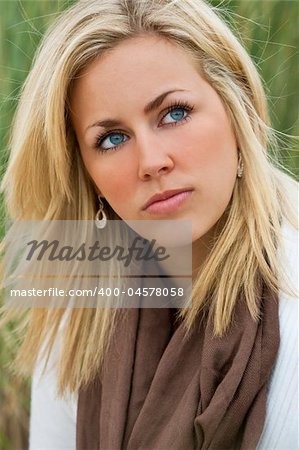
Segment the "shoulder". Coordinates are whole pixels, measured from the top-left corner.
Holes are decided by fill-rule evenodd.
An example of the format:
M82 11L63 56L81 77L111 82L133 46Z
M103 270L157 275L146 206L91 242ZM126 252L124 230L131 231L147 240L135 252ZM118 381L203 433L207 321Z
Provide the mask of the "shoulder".
M278 251L279 264L281 268L279 299L279 314L280 336L280 346L276 368L279 367L279 362L283 363L283 367L295 367L293 363L298 361L298 339L299 307L298 295L299 267L298 255L299 236L298 229L284 217L281 227L281 242ZM298 183L294 181L289 185L288 198L295 214L298 215Z
M279 449L292 450L298 448L298 360L298 300L284 295L280 295L279 302L280 345L275 366L271 378L267 398L265 423L264 428L257 450Z
M291 223L286 217L284 217L281 224L280 237L281 240L278 249L278 259L282 274L286 279L280 278L281 289L280 297L281 299L281 303L285 302L287 294L287 288L286 283L296 292L298 293L298 275L299 271L298 262L298 247L299 243L298 222L298 208L299 184L288 177L283 184L283 188L286 199L290 207L293 217L295 223Z
M69 394L62 398L57 397L57 386L58 364L59 351L61 343L61 334L63 329L61 326L56 340L51 352L46 371L43 375L44 358L39 357L32 377L31 398L30 428L29 441L29 450L50 450L54 449L59 450L65 449L74 450L76 446L75 444L77 401L77 396ZM44 345L40 353L41 355L44 348Z
M266 419L264 429L257 450L263 450L271 448L282 448L288 450L298 448L298 342L299 304L297 295L298 289L298 230L284 218L281 228L281 241L278 251L279 264L285 278L280 279L281 287L279 294L279 311L280 345L275 366L271 377L267 399ZM292 209L296 212L298 208L298 183L294 182L289 184L287 193ZM287 292L289 287L295 292Z

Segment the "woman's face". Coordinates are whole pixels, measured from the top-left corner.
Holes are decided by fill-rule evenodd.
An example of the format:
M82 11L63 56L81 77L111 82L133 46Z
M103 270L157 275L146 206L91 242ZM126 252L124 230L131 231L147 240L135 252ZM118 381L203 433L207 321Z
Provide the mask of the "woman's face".
M218 94L199 73L189 55L178 46L156 36L144 36L125 41L90 64L75 81L71 98L72 120L84 163L99 192L123 220L188 219L192 221L192 242L203 236L213 227L223 214L231 198L237 172L237 150L236 141L226 111ZM167 200L161 200L145 208L152 196L173 190L184 191Z

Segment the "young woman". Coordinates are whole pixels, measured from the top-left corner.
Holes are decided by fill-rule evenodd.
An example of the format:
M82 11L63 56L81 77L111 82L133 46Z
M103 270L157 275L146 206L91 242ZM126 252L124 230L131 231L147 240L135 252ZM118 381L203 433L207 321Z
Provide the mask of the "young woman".
M98 227L109 227L105 219L135 220L190 220L192 224L192 304L190 308L133 308L126 311L126 321L121 309L83 308L33 309L27 321L28 330L16 362L19 372L28 373L34 368L32 391L30 450L67 449L90 450L153 449L157 450L285 448L294 449L297 445L297 319L298 305L293 293L296 276L296 234L292 214L296 201L296 183L273 165L268 150L275 149L275 140L268 121L265 95L257 72L249 56L228 28L203 0L90 0L78 2L61 16L45 37L25 85L13 128L10 163L2 186L10 218L19 220L96 220Z

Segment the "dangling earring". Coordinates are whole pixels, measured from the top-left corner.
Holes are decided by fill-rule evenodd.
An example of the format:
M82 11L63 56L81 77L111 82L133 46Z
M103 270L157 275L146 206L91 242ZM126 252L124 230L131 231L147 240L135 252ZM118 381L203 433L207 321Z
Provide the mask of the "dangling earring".
M103 229L106 225L107 221L107 217L105 212L104 209L104 205L100 196L100 195L98 196L99 202L99 209L95 217L95 226L99 229ZM101 219L100 217L101 215Z
M237 176L238 178L242 178L244 166L241 154L241 152L239 152L238 164L237 171Z

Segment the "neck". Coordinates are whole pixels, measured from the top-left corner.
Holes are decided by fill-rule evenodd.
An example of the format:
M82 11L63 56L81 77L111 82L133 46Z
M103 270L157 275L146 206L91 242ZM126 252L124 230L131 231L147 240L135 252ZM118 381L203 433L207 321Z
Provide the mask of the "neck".
M223 216L209 231L191 244L186 246L175 248L171 248L170 251L171 258L164 261L160 261L159 265L165 274L174 275L192 275L192 282L194 283L196 279L202 270L207 259L213 247L215 241L225 223L225 217Z
M193 283L202 270L207 259L211 251L215 237L215 230L211 228L211 230L192 244L192 277Z

